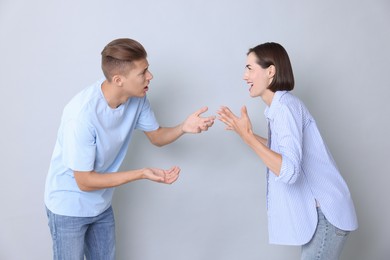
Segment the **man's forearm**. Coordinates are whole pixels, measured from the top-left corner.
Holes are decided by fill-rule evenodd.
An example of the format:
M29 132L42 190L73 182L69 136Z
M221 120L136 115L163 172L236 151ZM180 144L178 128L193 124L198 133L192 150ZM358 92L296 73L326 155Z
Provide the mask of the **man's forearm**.
M74 174L77 184L82 191L91 191L108 188L116 187L129 182L141 179L143 178L143 169L138 169L140 170L135 170L119 172L111 173L100 173L92 171L90 172L85 172L75 171Z
M182 129L182 124L181 124L174 127L161 127L158 129L152 132L145 132L145 133L151 142L153 144L160 147L171 143L175 141L185 133Z

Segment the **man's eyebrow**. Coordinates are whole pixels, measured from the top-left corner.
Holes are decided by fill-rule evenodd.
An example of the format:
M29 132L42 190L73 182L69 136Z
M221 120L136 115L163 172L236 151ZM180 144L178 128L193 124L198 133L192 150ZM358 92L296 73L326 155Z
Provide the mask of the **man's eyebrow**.
M146 73L146 72L149 68L149 66L148 66L139 74L143 74Z

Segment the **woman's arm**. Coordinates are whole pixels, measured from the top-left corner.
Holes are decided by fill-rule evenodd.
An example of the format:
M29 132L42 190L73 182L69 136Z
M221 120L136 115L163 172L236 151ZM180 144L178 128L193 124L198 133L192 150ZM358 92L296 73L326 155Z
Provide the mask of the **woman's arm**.
M265 145L267 145L268 140L256 134L254 134L254 135L258 141Z
M254 150L257 155L261 158L264 163L275 175L279 176L282 164L282 156L267 147L267 139L261 137L253 133L252 128L251 122L247 113L245 105L241 110L241 117L238 117L233 114L228 107L223 107L217 112L219 115L219 120L226 124L226 129L235 131L242 138L246 144Z

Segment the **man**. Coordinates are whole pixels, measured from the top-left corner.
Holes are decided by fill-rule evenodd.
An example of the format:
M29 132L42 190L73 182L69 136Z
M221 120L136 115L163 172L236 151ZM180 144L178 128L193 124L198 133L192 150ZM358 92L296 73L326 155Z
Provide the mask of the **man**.
M180 170L177 166L167 169L147 168L117 172L126 154L132 133L134 129L141 129L155 146L161 146L171 143L186 133L199 133L206 130L213 125L215 116L201 117L200 115L208 110L206 106L192 114L182 123L174 127L167 128L158 125L146 95L150 81L153 77L148 68L147 53L141 44L131 39L116 39L108 44L102 51L102 68L105 78L77 94L66 106L64 110L46 182L45 195L45 202L53 244L54 259L84 259L84 255L89 259L115 259L115 225L111 204L114 187L141 179L170 184L177 180Z

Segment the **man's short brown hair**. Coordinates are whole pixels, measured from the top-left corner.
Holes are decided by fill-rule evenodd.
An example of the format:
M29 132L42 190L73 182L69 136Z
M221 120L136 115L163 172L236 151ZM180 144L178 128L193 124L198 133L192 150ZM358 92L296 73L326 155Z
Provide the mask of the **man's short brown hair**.
M140 43L132 39L125 38L121 38L112 41L106 45L101 53L102 57L102 62L101 66L106 79L110 82L114 75L123 75L127 74L132 62L138 60L145 59L147 56L146 50L144 48Z

